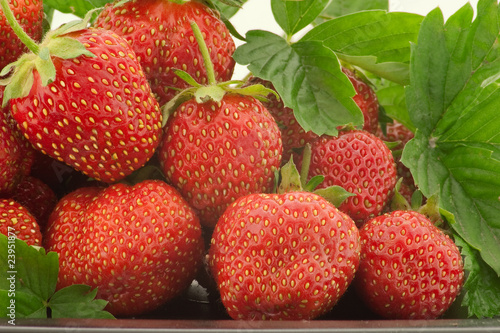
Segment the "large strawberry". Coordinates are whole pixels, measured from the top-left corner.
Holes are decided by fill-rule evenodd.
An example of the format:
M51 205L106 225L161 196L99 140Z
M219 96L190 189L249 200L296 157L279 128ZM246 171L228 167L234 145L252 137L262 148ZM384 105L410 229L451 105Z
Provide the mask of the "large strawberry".
M94 26L113 30L127 40L135 51L161 105L166 103L181 89L189 87L186 83L178 78L172 69L180 69L186 71L198 82L204 84L208 82L206 71L203 65L202 57L190 26L193 21L198 25L205 37L214 67L215 76L218 81L226 81L231 78L235 64L231 56L234 52L235 45L229 31L216 13L200 1L146 0L133 0L124 2L118 1L108 4L95 21Z
M58 288L77 283L98 287L98 297L109 301L107 308L113 315L128 316L147 312L178 295L189 286L201 263L204 247L199 220L193 211L174 188L164 182L156 180L147 180L132 186L121 184L116 184L104 189L95 187L82 188L61 199L50 218L49 225L44 237L47 250L57 252L60 257L60 266Z
M38 41L42 38L43 28L43 16L44 18L43 4L43 0L19 1L13 1L9 1L9 5L14 17L18 20L20 25L33 40ZM0 8L0 70L10 63L18 59L22 54L28 50L22 41L17 37L9 24L5 15Z
M360 231L362 248L360 265L355 280L356 290L372 311L390 319L435 319L444 313L453 302L461 290L464 274L462 259L459 250L452 240L442 231L435 226L424 216L416 212L408 211L394 211L390 213L379 216L367 222Z
M153 155L161 136L161 115L158 103L153 96L134 52L124 39L105 29L87 29L85 21L77 25L66 25L48 34L40 45L31 45L35 53L26 53L14 64L15 71L5 89L4 104L10 99L12 115L23 133L35 148L77 169L91 177L107 182L116 182L140 167Z
M10 199L0 199L0 233L10 237L10 236L14 236L19 239L24 241L29 245L42 246L42 235L38 224L34 216L23 206L14 200Z
M315 318L331 310L346 290L354 277L359 261L360 247L358 230L353 220L324 198L316 194L303 191L300 185L285 186L281 184L279 194L250 194L239 199L229 206L219 220L213 233L209 253L209 265L220 293L222 301L229 315L235 319L258 320L306 320Z
M380 214L393 194L396 183L396 169L392 153L382 140L370 133L363 130L352 130L345 132L341 131L337 137L323 136L311 144L311 154L309 170L309 178L316 176L324 176L324 182L319 187L338 185L354 195L341 204L338 208L346 213L355 220L358 225L362 225L367 220Z
M177 95L176 99L188 98L179 105L172 103L173 112L168 119L158 156L167 180L175 186L192 206L198 210L201 221L205 226L213 227L228 205L238 198L247 194L272 191L274 183L274 173L280 166L282 150L280 131L274 119L261 102L251 95L245 95L246 92L256 92L263 91L266 96L270 91L262 86L256 86L239 89L229 88L226 83L217 84L213 72L209 70L209 85L192 87ZM204 52L204 60L209 68L210 61L201 33L193 23L193 28Z

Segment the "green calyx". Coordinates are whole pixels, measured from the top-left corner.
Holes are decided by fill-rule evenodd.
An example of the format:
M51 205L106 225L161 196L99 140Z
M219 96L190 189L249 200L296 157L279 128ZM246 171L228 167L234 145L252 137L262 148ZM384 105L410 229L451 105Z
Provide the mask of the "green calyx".
M300 173L293 160L293 155L287 163L280 168L275 177L276 181L279 182L276 191L278 194L282 194L295 191L302 191L314 193L322 197L331 203L336 207L338 207L349 197L354 195L340 186L331 186L320 189L315 188L324 181L324 176L316 176L307 181L309 171L311 155L311 148L308 143L304 148L301 168Z
M191 22L191 27L194 33L195 39L197 40L207 74L208 84L203 86L195 80L192 76L183 70L175 69L174 73L191 86L191 87L179 92L175 97L168 102L162 107L163 115L163 126L165 126L169 116L184 102L194 97L196 102L201 104L211 101L218 103L222 101L223 97L228 93L254 97L260 100L267 100L267 96L274 94L279 100L279 95L273 90L259 84L243 87L245 81L236 80L221 82L216 81L214 67L210 57L210 53L204 39L201 31L195 22Z
M2 103L2 107L5 107L10 99L21 98L28 95L34 82L33 73L35 69L39 74L44 87L55 80L56 70L52 60L53 56L64 59L72 59L84 54L89 57L94 57L95 55L86 49L84 45L75 39L70 37L65 37L66 34L82 30L87 28L91 17L94 11L90 11L84 19L71 22L63 25L58 29L48 32L41 43L39 45L34 41L24 32L15 19L8 21L18 37L28 48L31 52L25 53L16 61L4 67L0 73L0 77L6 77L0 81L0 85L6 86ZM7 4L8 0L0 0L0 3L7 17L13 16L11 11Z

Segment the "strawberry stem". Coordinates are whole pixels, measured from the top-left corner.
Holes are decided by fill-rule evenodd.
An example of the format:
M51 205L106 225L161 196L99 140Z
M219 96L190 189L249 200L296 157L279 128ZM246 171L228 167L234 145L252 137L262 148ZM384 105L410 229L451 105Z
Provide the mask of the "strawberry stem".
M206 44L202 33L197 24L193 20L190 24L202 55L205 67L207 72L208 84L211 85L217 84L216 83L214 68L213 64L210 57L210 53Z
M27 47L33 53L38 55L39 51L39 46L23 29L17 21L8 4L8 0L0 0L0 4L3 11L5 17L7 21L15 33L18 37Z

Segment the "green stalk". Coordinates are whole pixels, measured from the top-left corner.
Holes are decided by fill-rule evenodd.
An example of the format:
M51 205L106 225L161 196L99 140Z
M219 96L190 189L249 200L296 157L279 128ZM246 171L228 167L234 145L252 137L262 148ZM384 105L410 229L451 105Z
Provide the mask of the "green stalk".
M202 34L197 24L194 21L190 24L193 31L195 39L198 43L200 51L201 51L205 67L207 72L208 84L213 85L217 83L215 77L214 68L213 64L211 60L209 51Z
M18 37L27 47L33 53L38 55L39 51L39 46L23 29L17 21L8 4L8 0L0 0L0 4L7 21L15 33Z

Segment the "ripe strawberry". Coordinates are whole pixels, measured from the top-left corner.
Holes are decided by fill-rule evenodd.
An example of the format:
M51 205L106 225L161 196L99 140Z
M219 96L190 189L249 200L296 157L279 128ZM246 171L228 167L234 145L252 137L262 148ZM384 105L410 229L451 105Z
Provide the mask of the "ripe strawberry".
M14 233L18 239L25 241L29 245L42 246L42 234L35 218L27 209L17 202L11 199L0 199L0 233L8 236Z
M46 234L45 247L50 251L56 251L60 256L60 265L58 289L68 285L81 283L99 288L97 297L108 301L107 310L116 316L130 316L150 311L184 291L190 284L200 265L204 248L199 219L174 188L161 181L149 180L133 185L115 184L104 189L93 187L80 189L61 199L51 216Z
M42 61L37 54L29 53L22 56L14 65L16 70L5 90L5 97L10 98L12 116L19 126L24 135L36 149L69 165L93 178L107 182L118 181L143 165L154 153L160 139L162 118L158 103L152 95L150 88L133 51L124 39L104 29L88 29L77 26L62 27L48 34L39 48L50 53L54 71L50 77L50 61ZM34 79L31 89L21 89L19 82L26 79L29 83L30 78ZM38 70L33 70L33 66L39 66Z
M349 215L359 226L369 219L380 214L392 195L396 184L396 169L392 153L384 143L374 135L363 130L352 130L345 132L340 131L337 137L323 136L311 145L312 155L308 174L310 178L320 175L325 177L319 188L337 185L342 187L349 192L356 195L348 198L338 208Z
M217 224L213 234L209 254L209 263L220 292L223 304L233 319L304 320L315 318L329 311L343 294L353 278L358 265L360 247L358 230L352 219L321 197L311 193L296 191L280 194L251 194L236 200L224 213Z
M23 177L29 174L34 157L34 152L12 120L9 113L11 109L7 106L0 109L0 192L0 196L5 198L11 195ZM0 85L0 104L3 98L4 87Z
M318 138L318 135L310 131L309 132L305 132L301 125L297 121L291 108L285 107L282 101L277 99L275 95L271 93L267 97L267 101L262 102L265 107L269 111L276 121L280 129L283 148L282 163L287 162L296 149L299 149L303 147L308 143L310 143ZM270 89L275 89L271 82L260 79L261 78L253 77L248 82L248 84L261 84Z
M190 26L191 21L195 21L201 30L208 45L217 81L226 81L230 79L233 73L235 63L231 56L235 49L235 44L227 28L217 14L200 1L144 0L132 0L118 6L116 1L107 5L95 21L94 26L113 30L126 39L135 51L155 94L156 94L161 105L167 102L180 90L188 87L187 83L179 79L172 69L180 69L186 71L198 82L202 84L207 83L207 76L202 57Z
M228 205L236 199L246 194L271 191L274 183L274 171L280 167L282 147L279 129L273 118L260 102L253 97L230 94L226 94L220 102L209 101L204 103L198 103L194 98L183 103L169 118L162 143L159 149L159 160L168 181L174 185L194 208L198 210L202 224L213 227Z
M49 216L57 203L58 199L56 195L52 189L40 179L28 175L22 179L15 189L12 195L12 198L23 206L35 217L40 228L43 231L47 223Z
M418 213L410 211L394 211L390 213L379 216L367 222L360 231L362 248L360 265L355 280L355 287L360 296L374 312L390 319L435 319L445 312L453 302L460 291L464 277L462 258L457 247L449 237L436 227L424 216Z
M379 126L378 122L379 116L379 103L376 95L373 89L357 75L349 69L343 67L342 70L349 79L353 85L356 92L356 94L353 98L354 101L362 111L364 118L364 122L363 129L371 133L376 133L377 129Z
M9 1L9 6L15 17L23 29L30 37L36 41L41 41L43 30L43 16L44 18L43 4L43 0L31 0L29 1ZM8 23L2 10L0 8L0 70L10 63L18 59L21 55L28 50L21 40L17 37Z

